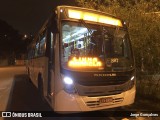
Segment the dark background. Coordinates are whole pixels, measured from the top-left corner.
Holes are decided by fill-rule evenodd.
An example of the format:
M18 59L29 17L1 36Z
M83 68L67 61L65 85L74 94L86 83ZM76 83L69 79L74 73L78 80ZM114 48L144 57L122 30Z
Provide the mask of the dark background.
M10 25L15 29L19 31L20 33L25 34L35 34L40 28L50 14L57 5L68 5L72 6L75 5L75 1L73 0L0 0L0 19L7 22Z

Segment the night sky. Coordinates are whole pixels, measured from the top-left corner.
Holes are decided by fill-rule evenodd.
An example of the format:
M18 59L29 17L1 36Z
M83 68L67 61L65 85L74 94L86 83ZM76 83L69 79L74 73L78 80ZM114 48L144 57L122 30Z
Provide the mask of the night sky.
M45 20L49 17L50 14L57 5L75 5L75 4L74 0L0 0L0 19L6 21L9 25L13 26L13 28L17 30L21 33L26 34L35 34L40 28L43 24Z

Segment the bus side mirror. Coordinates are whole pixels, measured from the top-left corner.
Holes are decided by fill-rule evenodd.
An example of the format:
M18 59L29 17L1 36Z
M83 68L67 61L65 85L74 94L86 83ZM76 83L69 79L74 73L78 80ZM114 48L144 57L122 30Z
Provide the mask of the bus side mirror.
M128 29L130 27L130 23L125 21L124 20L124 24Z

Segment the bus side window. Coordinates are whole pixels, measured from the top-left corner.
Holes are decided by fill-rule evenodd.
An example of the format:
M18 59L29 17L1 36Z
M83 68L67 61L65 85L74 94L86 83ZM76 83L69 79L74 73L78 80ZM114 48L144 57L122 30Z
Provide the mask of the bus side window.
M35 46L35 52L34 57L38 57L39 55L39 43L38 40Z
M52 63L52 67L54 68L54 64L55 54L54 48L55 50L55 34L51 32L50 35L50 40L51 44L50 49L50 59Z
M45 55L46 47L46 36L44 36L40 38L40 45L39 54L40 56L44 56Z

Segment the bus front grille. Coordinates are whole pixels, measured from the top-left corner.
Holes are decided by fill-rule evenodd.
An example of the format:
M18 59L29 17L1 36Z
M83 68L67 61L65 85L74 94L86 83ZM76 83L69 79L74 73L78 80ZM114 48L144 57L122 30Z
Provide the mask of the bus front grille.
M99 86L114 85L120 85L126 83L128 81L129 81L130 78L127 76L118 76L116 77L110 77L98 78L92 77L94 78L77 78L77 80L76 80L78 84L80 84L86 86Z
M121 85L117 85L105 86L84 86L79 84L75 84L75 89L76 87L77 93L81 96L86 96L90 97L103 96L115 95L120 94L125 91L126 91L127 87L128 89L128 83L130 82L127 82Z

